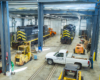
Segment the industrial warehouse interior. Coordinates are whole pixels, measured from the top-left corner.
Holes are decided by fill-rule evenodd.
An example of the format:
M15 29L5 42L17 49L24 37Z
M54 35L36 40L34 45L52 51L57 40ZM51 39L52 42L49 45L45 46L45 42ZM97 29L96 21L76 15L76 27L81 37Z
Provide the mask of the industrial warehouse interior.
M0 23L1 21L0 28L0 80L100 80L100 39L100 28L100 1L98 0L6 0L8 1L4 0L0 1Z

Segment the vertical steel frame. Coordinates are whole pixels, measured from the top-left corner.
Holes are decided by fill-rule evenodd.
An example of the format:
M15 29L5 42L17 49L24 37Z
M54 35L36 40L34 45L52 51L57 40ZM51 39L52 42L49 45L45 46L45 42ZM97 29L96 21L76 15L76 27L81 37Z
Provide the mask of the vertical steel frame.
M22 20L22 26L24 26L24 18L20 19Z
M87 35L88 41L90 37L91 39L91 27L92 29L91 21L91 17L87 19L87 26L86 29L87 31Z
M79 23L79 35L81 35L81 30L80 32L81 24L81 18L80 16Z
M43 28L44 22L44 18L43 5L42 3L38 3L38 30L39 28L38 37L38 47L41 47L42 49L43 45Z
M22 17L25 17L25 15L21 15L22 19L21 20L22 26L24 26L25 19Z
M11 60L10 47L10 37L9 24L9 12L8 5L8 1L1 1L0 6L0 22L1 22L0 26L1 40L1 44L2 58L2 70L4 74L6 71L10 71L11 69Z
M37 17L35 17L35 25L37 25Z
M93 16L94 20L93 18L94 22L93 20L94 24L93 22L93 31L92 36L91 49L91 53L90 53L92 56L94 51L96 54L96 58L97 56L97 48L98 40L98 36L99 24L98 26L99 22L98 24L99 19L98 21L99 16L98 18L99 14L98 16L99 11L97 7L96 7L95 12ZM97 6L97 4L95 5Z

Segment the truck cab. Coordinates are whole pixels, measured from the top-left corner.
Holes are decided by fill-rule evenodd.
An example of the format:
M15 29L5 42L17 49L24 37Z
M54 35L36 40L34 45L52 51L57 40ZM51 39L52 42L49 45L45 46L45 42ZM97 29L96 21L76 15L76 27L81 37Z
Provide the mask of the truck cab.
M64 49L61 50L57 52L51 52L46 55L46 60L48 64L58 63L63 64L65 64L65 56L67 55L68 51Z
M54 63L64 64L68 63L77 64L79 67L80 70L82 67L89 67L90 62L87 55L80 55L71 53L67 53L69 52L65 49L62 49L57 52L51 52L47 54L45 58L48 64L51 65Z

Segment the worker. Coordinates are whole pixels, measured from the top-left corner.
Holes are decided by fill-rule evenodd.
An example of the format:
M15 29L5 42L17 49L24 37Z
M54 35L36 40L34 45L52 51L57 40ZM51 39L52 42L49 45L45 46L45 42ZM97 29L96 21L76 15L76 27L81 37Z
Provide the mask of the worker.
M11 60L11 63L12 71L14 71L14 64Z
M93 69L93 58L91 54L89 59L91 63L91 69Z

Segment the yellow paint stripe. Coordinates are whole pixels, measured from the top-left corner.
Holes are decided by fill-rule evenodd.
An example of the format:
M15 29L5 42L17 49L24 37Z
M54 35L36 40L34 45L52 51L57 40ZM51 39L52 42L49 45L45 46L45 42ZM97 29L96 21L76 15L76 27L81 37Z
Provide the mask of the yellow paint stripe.
M25 35L26 34L22 31L17 31L17 34L21 33Z
M25 40L27 39L22 38L22 40L26 41Z
M24 37L26 38L27 37L21 34L18 34L17 37L19 36Z
M38 40L38 38L34 39L29 42L32 42ZM44 36L42 37L45 37L51 35L49 34Z

